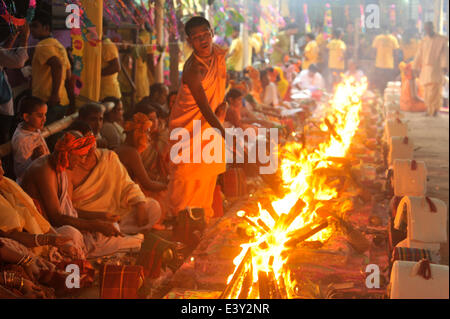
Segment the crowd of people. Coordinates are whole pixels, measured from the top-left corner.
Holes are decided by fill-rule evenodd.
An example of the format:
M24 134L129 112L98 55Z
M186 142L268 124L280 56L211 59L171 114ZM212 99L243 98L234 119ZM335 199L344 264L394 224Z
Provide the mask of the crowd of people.
M16 127L2 127L2 142L11 141L13 169L4 172L0 165L0 288L27 297L51 297L54 293L49 289L59 262L70 260L83 260L141 248L144 233L157 230L171 230L175 218L185 209L202 208L206 222L214 216L213 199L218 177L226 171L225 159L218 163L173 163L170 156L171 148L170 132L177 128L185 128L192 133L194 120L201 120L201 131L212 126L224 137L226 128L284 127L288 125L281 115L283 110L295 108L291 95L301 92L312 100L320 101L323 92L331 92L344 74L361 81L365 74L353 57L352 49L341 29L335 29L329 40L320 27L315 32L306 34L300 48L300 55L292 51L290 37L298 35L298 29L289 24L280 34L270 53L264 52L263 39L256 33L250 35L249 66L245 68L243 44L237 29L233 33L228 51L212 41L214 37L209 21L200 17L191 18L185 25L186 40L193 52L185 61L179 88L171 93L167 84L155 83L151 75L154 70L152 51L147 51L138 57L137 104L132 107L124 106L119 76L123 66L117 45L108 38L103 38L100 98L77 108L75 102L76 79L72 76L73 60L69 52L52 34L50 15L37 12L30 26L26 24L12 33L3 20L0 37L0 112L3 117L21 118ZM424 39L420 40L418 32L409 30L402 35L393 35L385 28L374 40L372 46L376 55L374 76L367 74L372 85L382 92L389 81L395 80L398 56L401 56L402 83L409 88L402 98L408 110L425 111L434 116L442 105L442 80L447 69L448 39L433 32L433 24L426 23ZM4 69L21 69L29 59L31 66L31 92L17 100L13 95ZM44 140L42 133L44 126L53 123L77 111L79 117L66 129ZM38 41L30 58L28 47L30 33ZM143 32L139 38L141 45L149 42L149 32ZM423 102L417 91L416 78L423 91Z

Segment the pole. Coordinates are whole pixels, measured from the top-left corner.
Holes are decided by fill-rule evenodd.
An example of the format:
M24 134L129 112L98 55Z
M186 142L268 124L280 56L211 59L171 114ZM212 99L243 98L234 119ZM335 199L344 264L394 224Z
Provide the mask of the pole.
M157 45L163 49L165 45L164 36L164 0L157 0L155 9L156 13L156 22L155 20L156 27ZM164 52L160 52L161 55L155 68L155 79L157 83L164 83Z
M443 1L441 0L434 0L434 23L436 30L436 31L438 34L442 34L443 24L443 13Z
M249 45L249 31L248 33L249 26L249 22L247 5L247 1L244 5L244 19L245 19L243 24L241 24L242 35L243 47L243 57L244 59L243 64L244 68L245 68L250 65L251 65L251 48Z

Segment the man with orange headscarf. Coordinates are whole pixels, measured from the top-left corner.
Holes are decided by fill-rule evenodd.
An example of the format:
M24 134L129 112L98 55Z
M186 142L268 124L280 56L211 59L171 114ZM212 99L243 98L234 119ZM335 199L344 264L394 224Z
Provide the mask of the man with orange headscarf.
M152 123L146 115L142 113L136 113L133 117L133 121L127 121L125 124L124 130L126 134L125 142L115 150L118 155L120 160L127 170L132 180L138 183L145 195L157 200L161 208L161 222L164 217L167 210L167 185L150 179L144 166L141 156L142 152L149 146L149 131L152 126ZM154 226L154 228L161 228L159 224Z
M142 239L134 237L123 237L117 222L119 218L108 212L99 212L93 213L75 209L71 201L72 193L72 175L74 168L85 161L89 153L95 150L95 138L89 128L84 136L80 131L71 130L65 133L58 141L52 154L34 161L24 174L22 185L25 191L32 197L42 213L54 227L59 227L55 231L72 239L79 258L96 257L110 254L123 249L139 249Z

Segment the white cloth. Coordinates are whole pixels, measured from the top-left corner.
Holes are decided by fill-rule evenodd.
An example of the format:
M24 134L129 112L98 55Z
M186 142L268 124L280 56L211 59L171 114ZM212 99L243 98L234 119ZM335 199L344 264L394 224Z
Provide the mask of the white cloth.
M448 266L442 265L430 264L431 274L431 278L427 280L417 274L415 267L418 263L417 262L403 261L395 261L392 268L390 283L390 299L449 299L449 270Z
M25 48L7 49L3 48L0 43L0 70L3 70L4 68L17 69L22 68L27 60L28 60L28 56L27 52ZM10 116L14 115L13 99L11 99L5 103L0 105L0 114L4 115L8 115Z
M394 188L394 195L403 197L404 196L425 196L427 189L427 171L426 167L425 162L421 161L416 161L417 165L417 170L411 170L412 160L405 160L395 159L393 166Z
M12 150L14 159L14 169L16 177L16 181L20 184L23 175L26 169L30 166L33 161L31 158L33 152L37 147L42 146L44 151L42 156L48 155L50 153L46 143L39 130L35 132L23 129L24 121L18 125L15 131L11 141Z
M407 221L407 236L409 240L427 243L445 243L447 240L447 208L444 202L435 198L430 198L430 199L436 207L437 212L432 212L428 203L425 197L405 196L401 200L397 209L396 215L393 226L399 230L405 207L406 205Z
M323 78L321 74L317 72L311 78L309 70L304 70L300 72L300 73L295 79L293 83L293 87L300 87L300 89L308 89L312 91L323 89L325 88L325 83Z
M101 133L102 137L107 141L107 147L110 149L114 149L123 143L125 139L124 129L117 123L115 122L105 122L102 128Z
M278 91L276 86L275 83L271 82L270 82L268 86L265 88L264 95L263 104L268 105L278 106L279 104Z
M77 248L82 251L85 256L92 258L109 255L120 251L129 250L139 250L143 240L143 235L136 235L120 237L108 237L98 232L94 233L85 231L81 232L73 227L67 225L57 229L57 233L69 236ZM64 171L57 175L58 183L58 194L60 205L61 213L78 219L78 214L72 203L68 193L68 180L66 172ZM143 227L132 227L135 223L134 214L129 214L122 219L119 225L124 225L123 229L118 225L116 227L124 232L132 232L145 231L151 229L152 225L156 223L160 216L155 216L155 214L150 214L152 208L151 205L156 205L150 200L147 202L149 214L149 223ZM155 201L158 206L159 204Z

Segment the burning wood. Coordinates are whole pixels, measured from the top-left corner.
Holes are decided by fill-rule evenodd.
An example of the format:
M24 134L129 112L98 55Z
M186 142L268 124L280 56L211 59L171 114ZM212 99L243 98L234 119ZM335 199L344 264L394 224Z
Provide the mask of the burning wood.
M329 216L340 218L334 211L346 211L352 207L341 201L335 201L346 187L360 187L351 170L352 162L346 156L360 122L359 113L362 105L360 98L367 88L366 83L359 84L346 79L338 86L334 98L331 102L328 115L319 127L328 128L328 133L322 142L307 148L297 142L289 143L281 150L281 183L274 186L275 176L267 179L273 190L283 190L283 194L274 191L279 198L271 203L264 202L262 206L259 202L259 216L254 213L248 215L242 211L237 214L260 232L243 245L241 253L235 258L234 263L236 267L234 273L230 275L228 285L222 294L222 298L246 298L250 296L258 298L290 298L293 290L293 285L286 262L289 254L299 243L310 240L324 242L333 234L328 221ZM352 244L359 252L367 248L364 236L349 225L342 221L340 224L350 239L357 243Z

